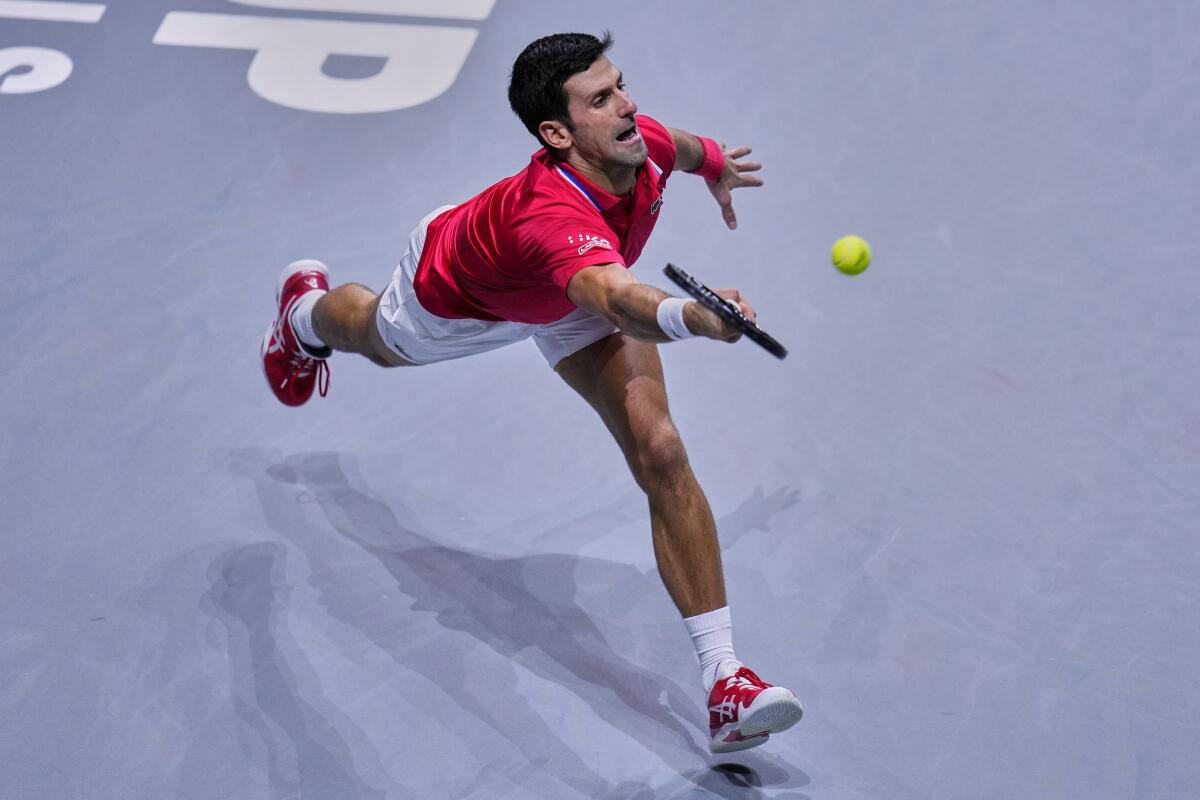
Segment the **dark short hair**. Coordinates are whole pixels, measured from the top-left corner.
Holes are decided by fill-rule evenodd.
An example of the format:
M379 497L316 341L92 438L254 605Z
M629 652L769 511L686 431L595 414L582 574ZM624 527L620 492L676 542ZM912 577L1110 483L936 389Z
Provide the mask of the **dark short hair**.
M602 39L589 34L577 33L560 33L541 38L528 45L517 58L513 65L508 93L510 105L527 129L545 146L538 129L541 122L548 120L559 121L573 131L568 112L568 100L564 85L571 76L589 69L598 58L611 48L613 41L612 33L605 31Z

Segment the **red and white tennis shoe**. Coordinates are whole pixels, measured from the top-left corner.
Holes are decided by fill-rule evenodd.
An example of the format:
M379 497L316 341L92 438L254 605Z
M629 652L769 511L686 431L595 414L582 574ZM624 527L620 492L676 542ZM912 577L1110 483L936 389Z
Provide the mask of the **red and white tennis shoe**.
M799 701L791 690L764 682L752 671L742 665L735 673L717 679L710 692L708 703L710 715L710 750L715 753L725 753L748 749L765 743L771 733L777 733L788 729L801 719L803 711Z
M319 290L329 291L328 269L318 261L304 260L288 265L281 273L277 283L276 296L278 316L264 337L261 350L264 374L275 396L285 405L299 406L311 397L314 387L318 388L320 395L325 397L329 381L329 371L325 360L332 354L331 348L314 348L301 344L293 329L289 316L299 299L308 292Z

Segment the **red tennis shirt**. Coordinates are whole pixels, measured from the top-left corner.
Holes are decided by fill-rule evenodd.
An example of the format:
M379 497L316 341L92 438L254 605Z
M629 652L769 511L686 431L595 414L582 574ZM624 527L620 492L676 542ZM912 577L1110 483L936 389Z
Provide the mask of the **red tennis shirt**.
M650 117L635 117L649 154L647 162L637 171L634 190L624 197L604 191L542 149L533 155L529 166L431 221L413 282L417 298L424 309L440 317L535 323L554 322L577 309L565 293L572 275L588 266L610 263L631 266L638 258L656 223L667 179L675 164L676 148L668 130Z

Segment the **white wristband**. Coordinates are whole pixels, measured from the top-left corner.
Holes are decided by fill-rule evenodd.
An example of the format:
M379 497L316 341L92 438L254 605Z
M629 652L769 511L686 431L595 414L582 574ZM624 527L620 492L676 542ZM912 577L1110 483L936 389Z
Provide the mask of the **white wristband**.
M689 301L683 298L669 297L661 302L657 308L657 321L659 326L668 337L673 340L678 340L695 336L686 326L684 320L684 308Z

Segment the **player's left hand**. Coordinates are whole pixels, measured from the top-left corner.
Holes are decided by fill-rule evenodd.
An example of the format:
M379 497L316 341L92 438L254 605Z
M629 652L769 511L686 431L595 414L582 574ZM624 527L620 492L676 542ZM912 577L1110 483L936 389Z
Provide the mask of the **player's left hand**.
M757 176L746 174L760 170L763 166L758 162L742 160L752 152L750 147L744 146L728 149L721 143L725 156L725 166L723 174L716 180L706 182L709 190L721 208L723 217L729 229L736 229L737 222L731 199L731 190L735 188L763 186L764 181Z

